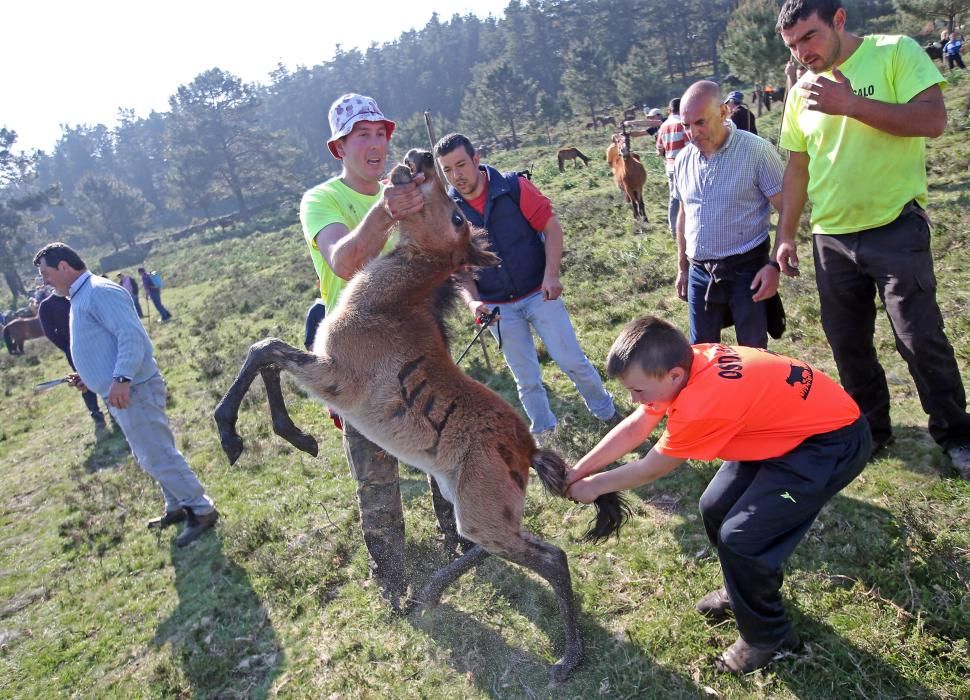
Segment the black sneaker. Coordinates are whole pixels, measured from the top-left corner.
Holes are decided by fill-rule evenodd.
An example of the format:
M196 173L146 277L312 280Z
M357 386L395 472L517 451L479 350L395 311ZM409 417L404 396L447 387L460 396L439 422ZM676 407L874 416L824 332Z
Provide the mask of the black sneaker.
M163 529L181 522L185 521L187 517L185 509L180 508L176 510L167 511L161 516L148 521L147 526L150 529Z
M214 508L208 513L197 515L188 508L183 509L187 514L187 526L175 539L176 546L180 547L184 547L195 541L206 531L213 527L219 517L218 511Z

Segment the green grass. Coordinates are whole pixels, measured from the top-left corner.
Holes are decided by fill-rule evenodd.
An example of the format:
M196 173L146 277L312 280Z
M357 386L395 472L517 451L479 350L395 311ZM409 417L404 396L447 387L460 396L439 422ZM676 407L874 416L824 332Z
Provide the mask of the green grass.
M245 403L239 424L248 449L236 467L226 465L210 415L251 343L270 334L300 345L304 312L314 296L315 280L294 212L219 235L207 233L172 244L160 240L151 264L166 274L165 300L176 320L149 328L170 390L169 411L178 442L224 513L216 533L183 551L143 526L163 506L154 483L136 467L119 433L97 443L79 396L65 387L34 396L31 385L66 372L64 359L51 345L35 340L24 357L0 357L0 698L386 697L729 698L970 697L970 484L953 478L945 458L929 438L911 380L894 347L885 318L878 325L878 345L890 379L898 443L827 506L789 563L784 595L807 649L745 679L715 675L708 661L736 637L731 622L711 629L693 610L694 601L719 583L719 567L696 514L696 501L717 465L696 463L630 495L636 516L619 541L596 547L580 543L590 509L546 497L532 484L525 526L567 549L581 611L587 658L564 687L548 688L546 668L562 649L562 633L554 598L545 583L515 566L491 559L447 591L439 609L405 618L391 614L368 581L354 493L338 437L320 406L286 381L293 418L320 439L320 457L310 458L273 436L259 383ZM556 146L572 142L593 158L589 167L557 172L554 146L532 145L491 159L501 169L532 167L535 181L553 200L566 231L565 298L585 349L599 365L620 326L636 314L656 313L685 326L686 310L673 291L676 251L665 227L667 188L661 165L645 142L647 225L637 226L614 188L604 158L607 136L562 128ZM970 317L966 305L970 189L967 108L970 83L958 78L947 92L951 129L928 146L939 296L964 377L970 376ZM771 347L835 372L822 334L810 264L801 278L783 283L790 333ZM405 469L402 473L411 579L420 584L443 562L424 477ZM546 383L561 423L560 450L574 461L602 434L566 378L542 351ZM491 374L476 348L464 368L518 406L511 377L490 339ZM457 349L474 333L468 318L451 320ZM760 120L763 133L777 134L777 111ZM617 384L609 384L626 410L631 407Z

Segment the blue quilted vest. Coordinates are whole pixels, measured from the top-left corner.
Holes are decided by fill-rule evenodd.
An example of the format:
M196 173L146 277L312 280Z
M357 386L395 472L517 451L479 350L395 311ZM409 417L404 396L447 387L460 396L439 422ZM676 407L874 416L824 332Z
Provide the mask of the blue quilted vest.
M489 184L484 216L480 214L471 207L454 188L449 188L449 194L459 206L468 221L475 226L485 229L490 250L499 256L501 262L496 266L479 270L477 274L477 285L481 300L488 302L508 302L528 295L541 287L546 262L543 238L530 225L521 212L519 204L519 176L514 173L502 174L490 166L484 165L479 167L487 172Z

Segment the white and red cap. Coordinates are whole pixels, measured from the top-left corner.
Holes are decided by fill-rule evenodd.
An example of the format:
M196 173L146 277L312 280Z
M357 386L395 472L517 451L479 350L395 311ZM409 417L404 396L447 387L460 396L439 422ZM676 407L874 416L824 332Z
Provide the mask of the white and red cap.
M329 149L335 158L340 159L334 145L336 141L350 133L356 123L363 121L376 122L384 122L389 140L396 126L395 122L385 118L377 103L373 98L355 93L349 93L341 96L331 105L328 115L329 124L331 129L331 137L327 143Z

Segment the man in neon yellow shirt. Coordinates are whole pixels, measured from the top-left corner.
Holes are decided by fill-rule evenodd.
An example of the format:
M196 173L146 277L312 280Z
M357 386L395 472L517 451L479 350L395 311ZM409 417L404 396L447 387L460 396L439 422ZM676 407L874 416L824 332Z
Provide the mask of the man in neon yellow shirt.
M970 417L967 413L965 391L936 299L928 217L924 139L941 135L948 120L941 89L944 79L917 43L908 37L879 35L860 37L846 32L846 12L838 0L787 0L780 11L777 28L793 56L808 69L787 100L780 144L791 152L784 176L776 258L784 273L798 275L795 238L806 199L812 201L813 248L822 322L844 386L868 417L876 451L891 443L890 397L885 376L874 349L875 292L884 300L899 351L908 364L929 422L930 435L946 450L960 475L970 479Z
M317 328L327 309L335 306L347 281L369 261L393 247L390 232L397 220L421 209L424 200L417 186L424 179L420 175L410 184L389 186L380 181L386 169L388 144L396 123L385 118L373 98L351 93L338 98L329 109L329 121L332 133L328 146L331 154L342 163L342 174L316 186L305 193L301 202L300 217L311 258L320 281L322 304L315 304L308 313L306 346L312 348ZM397 460L366 439L350 425L344 425L344 446L351 472L356 480L363 535L371 560L371 569L383 595L396 609L404 592L404 526ZM433 479L429 476L435 512L448 546L454 546L458 541L452 506L442 498Z

